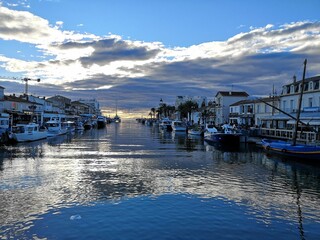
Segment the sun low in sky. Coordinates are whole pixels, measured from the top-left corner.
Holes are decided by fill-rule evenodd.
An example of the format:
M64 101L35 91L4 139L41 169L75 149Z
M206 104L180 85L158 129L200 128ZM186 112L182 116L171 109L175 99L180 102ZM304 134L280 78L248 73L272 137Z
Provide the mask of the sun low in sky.
M59 94L75 100L79 98L96 98L105 112L115 108L115 101L123 112L140 113L158 105L160 98L169 104L174 104L175 97L181 95L214 97L217 92L226 90L245 91L251 95L270 95L274 84L280 93L281 86L291 81L294 74L301 79L303 60L308 58L307 77L320 74L320 26L319 17L320 1L315 0L295 1L288 0L278 1L228 0L224 1L206 0L156 0L152 1L132 0L115 1L111 0L89 2L84 0L32 0L0 1L0 76L42 78L40 83L30 83L29 93L40 96L50 96ZM6 94L23 92L23 83L2 78L0 83L5 89Z

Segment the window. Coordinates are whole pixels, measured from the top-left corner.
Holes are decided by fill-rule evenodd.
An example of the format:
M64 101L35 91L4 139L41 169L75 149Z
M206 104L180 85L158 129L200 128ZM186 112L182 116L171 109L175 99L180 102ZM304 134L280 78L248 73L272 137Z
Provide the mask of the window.
M312 107L313 98L308 98L308 107Z
M313 90L313 81L310 81L309 84L309 89L310 91Z
M281 110L286 111L286 101L283 101L283 109Z
M291 85L290 88L290 92L291 94L294 93L294 85Z
M290 92L290 88L291 87L287 86L286 93L289 94Z
M294 100L290 100L290 108L291 112L295 109L294 102Z
M319 89L319 81L315 81L314 87L314 91L315 90Z

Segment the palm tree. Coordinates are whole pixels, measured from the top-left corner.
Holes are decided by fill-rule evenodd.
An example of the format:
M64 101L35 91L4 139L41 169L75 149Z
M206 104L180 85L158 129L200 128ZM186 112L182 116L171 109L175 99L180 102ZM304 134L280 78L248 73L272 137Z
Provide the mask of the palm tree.
M180 112L180 116L186 118L189 116L187 115L191 115L192 111L198 110L198 104L196 102L189 100L184 103L181 103L178 107L178 111Z
M156 118L156 110L153 106L153 108L151 108L151 118L154 118L152 117Z

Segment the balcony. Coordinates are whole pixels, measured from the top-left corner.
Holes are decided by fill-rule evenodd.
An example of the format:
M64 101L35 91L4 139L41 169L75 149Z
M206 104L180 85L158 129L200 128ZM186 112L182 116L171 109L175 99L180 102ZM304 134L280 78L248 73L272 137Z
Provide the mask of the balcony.
M293 130L281 129L265 128L261 128L261 136L264 137L275 138L285 140L292 140L293 138ZM309 143L319 143L320 139L318 138L317 137L317 133L313 132L305 132L307 131L302 132L298 131L297 136L297 141L299 142L311 144Z

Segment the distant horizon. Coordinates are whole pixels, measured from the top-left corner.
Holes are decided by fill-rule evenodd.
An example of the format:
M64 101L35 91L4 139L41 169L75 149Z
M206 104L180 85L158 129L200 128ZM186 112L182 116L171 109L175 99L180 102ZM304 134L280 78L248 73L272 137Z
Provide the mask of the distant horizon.
M234 0L222 1L196 0L154 1L96 1L94 5L83 0L71 1L0 0L0 76L20 78L26 77L35 79L40 78L40 82L30 81L29 93L38 96L52 96L60 94L72 99L81 98L96 98L104 110L111 113L118 98L118 109L128 116L147 115L150 109L157 106L161 98L170 104L174 103L176 96L200 96L213 97L217 91L244 91L251 95L269 95L272 91L272 85L279 93L282 86L292 81L293 74L301 79L304 59L308 58L307 77L320 75L320 21L319 17L320 1L312 0L301 2L288 0L261 2L249 0L243 2ZM0 85L5 87L8 94L24 92L24 86L19 80L1 79Z

